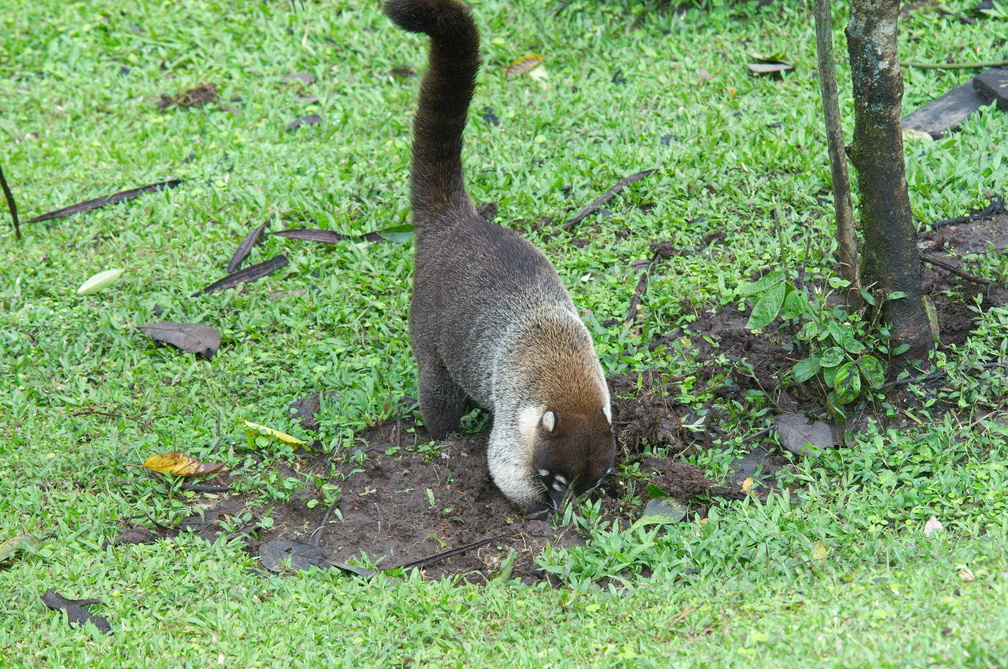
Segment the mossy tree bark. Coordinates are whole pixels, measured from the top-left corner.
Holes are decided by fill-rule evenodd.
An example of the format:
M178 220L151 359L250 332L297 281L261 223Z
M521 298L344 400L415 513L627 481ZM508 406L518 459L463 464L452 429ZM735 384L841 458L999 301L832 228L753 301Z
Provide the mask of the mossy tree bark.
M897 23L900 0L852 0L851 15L846 31L851 64L855 117L852 159L856 172L860 201L861 226L864 238L861 262L861 285L885 296L897 291L905 293L906 297L885 302L882 315L889 328L893 347L907 343L906 361L926 357L933 341L922 295L922 266L906 183L901 121L903 79L897 56Z

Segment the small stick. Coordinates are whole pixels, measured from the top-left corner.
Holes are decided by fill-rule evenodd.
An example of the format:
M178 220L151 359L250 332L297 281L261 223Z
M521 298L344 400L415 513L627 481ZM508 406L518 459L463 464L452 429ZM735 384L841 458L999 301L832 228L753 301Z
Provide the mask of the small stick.
M969 69L992 68L1008 66L1008 60L1002 61L992 61L972 63L901 63L901 65L921 69Z
M1 169L0 170L0 184L4 193L13 221L13 225L16 239L20 241L21 239L17 209L15 201Z
M340 496L336 498L326 511L318 528L314 531L309 539L308 544L317 548L321 540L322 532L333 509L339 500Z
M628 314L625 320L626 326L632 324L649 281L649 275L651 270L662 257L661 252L655 252L650 262L641 277L629 307Z
M506 532L501 534L474 542L458 548L446 550L426 558L416 560L402 565L398 568L406 569L415 568L423 568L440 561L496 541L501 539L506 536Z
M658 170L655 168L642 171L621 179L601 196L586 207L582 211L562 225L561 229L569 233L572 228L593 213L599 208L610 200L625 187L642 179Z
M233 491L232 486L225 486L202 484L182 484L180 490L207 493L224 493Z
M174 179L133 189L118 192L111 195L94 199L79 203L57 210L46 213L28 220L26 223L40 222L73 215L85 212L110 204L114 204L134 198L142 194L173 188L179 185L183 181Z
M922 258L923 261L946 270L951 273L971 282L987 286L991 285L993 281L978 277L955 267L943 261L923 253Z
M882 385L882 389L903 385L907 385L915 383L921 383L941 378L945 376L946 372L936 372L923 377L915 378L909 378L888 382Z

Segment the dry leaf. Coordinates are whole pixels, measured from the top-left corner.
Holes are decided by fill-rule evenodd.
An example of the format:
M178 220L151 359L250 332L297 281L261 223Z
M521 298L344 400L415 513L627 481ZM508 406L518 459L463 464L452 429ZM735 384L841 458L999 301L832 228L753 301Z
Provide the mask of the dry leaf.
M61 610L66 612L69 623L83 624L90 621L100 631L104 633L111 633L111 628L106 618L90 613L86 607L95 604L104 604L100 600L94 599L71 600L64 597L51 588L42 595L41 599L47 607L53 610Z
M537 54L529 54L515 61L511 64L503 69L506 78L513 78L530 72L536 68L544 62L544 56Z
M942 524L937 520L936 516L932 515L925 525L924 529L924 533L926 537L930 537L934 532L939 531L944 529Z
M958 565L959 571L959 575L960 579L964 582L973 582L976 578L973 572L968 566L964 565Z
M165 321L142 326L138 329L157 341L169 344L183 351L196 353L208 359L212 357L220 346L221 334L213 327L201 324L185 323L177 323Z
M249 432L255 432L275 438L282 442L294 445L303 445L308 442L298 439L292 436L274 429L247 421L243 420Z
M812 559L816 561L821 561L826 559L828 552L822 541L817 541L813 544L812 555Z
M182 477L186 477L213 474L223 468L224 463L204 463L193 457L176 451L170 453L154 455L147 458L142 466L153 471L171 474Z
M758 74L774 74L793 69L793 66L783 62L765 62L761 63L751 63L747 64L747 68L751 71Z
M834 446L833 434L831 428L825 423L817 421L810 423L805 415L798 413L786 413L777 417L776 425L781 445L794 454L803 456L830 448Z
M744 480L741 485L741 491L747 493L754 484L754 478L750 477Z

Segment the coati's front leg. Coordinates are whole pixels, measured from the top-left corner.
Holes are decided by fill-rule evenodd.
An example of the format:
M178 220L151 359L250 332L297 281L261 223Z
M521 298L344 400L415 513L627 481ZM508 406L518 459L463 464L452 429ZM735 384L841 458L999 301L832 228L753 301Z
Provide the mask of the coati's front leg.
M459 431L461 418L466 409L465 394L461 387L453 381L446 367L438 355L432 351L421 352L414 347L414 354L418 363L419 407L426 428L432 439L443 440L451 433Z

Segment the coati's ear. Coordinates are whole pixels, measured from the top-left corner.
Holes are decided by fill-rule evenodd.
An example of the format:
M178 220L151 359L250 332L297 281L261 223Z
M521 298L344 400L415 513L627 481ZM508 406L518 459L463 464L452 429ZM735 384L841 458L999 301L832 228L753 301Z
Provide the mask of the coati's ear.
M555 416L553 411L546 411L543 415L541 420L542 426L549 432L553 432L555 425Z
M602 411L605 417L610 425L612 424L612 418L611 409L609 405L602 406Z

